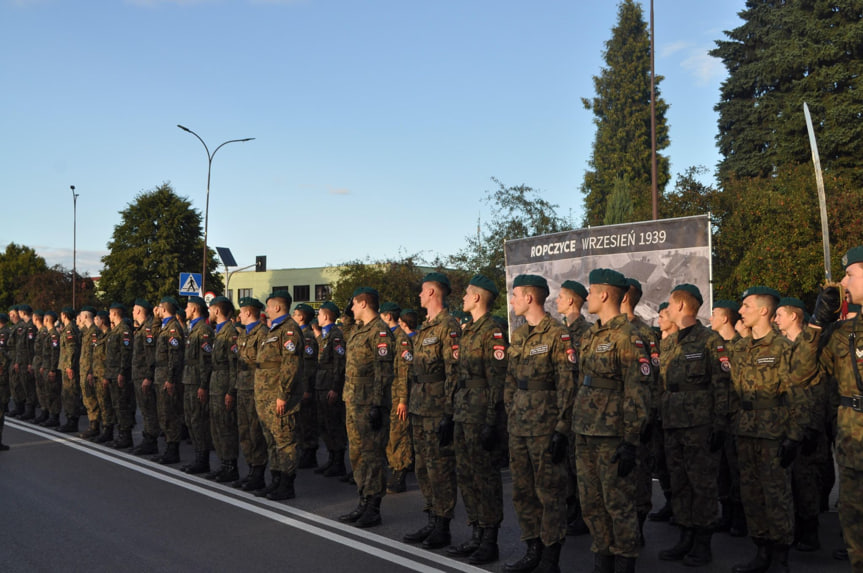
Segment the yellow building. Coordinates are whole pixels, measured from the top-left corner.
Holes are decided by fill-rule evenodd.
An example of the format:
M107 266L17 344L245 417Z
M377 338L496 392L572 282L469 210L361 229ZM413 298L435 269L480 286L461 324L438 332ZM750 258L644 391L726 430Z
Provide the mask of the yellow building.
M227 295L236 306L240 298L249 297L257 298L263 302L270 293L276 290L286 290L292 295L294 304L304 302L317 309L324 301L329 300L332 288L339 275L339 267L314 267L310 268L281 269L259 272L253 270L228 272L223 274Z

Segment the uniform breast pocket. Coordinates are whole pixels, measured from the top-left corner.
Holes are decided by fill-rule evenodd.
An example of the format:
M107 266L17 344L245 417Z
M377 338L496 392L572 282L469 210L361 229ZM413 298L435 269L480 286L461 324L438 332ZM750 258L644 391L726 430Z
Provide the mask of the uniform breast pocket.
M687 378L699 380L703 378L706 372L706 365L704 360L700 358L686 360L686 370Z

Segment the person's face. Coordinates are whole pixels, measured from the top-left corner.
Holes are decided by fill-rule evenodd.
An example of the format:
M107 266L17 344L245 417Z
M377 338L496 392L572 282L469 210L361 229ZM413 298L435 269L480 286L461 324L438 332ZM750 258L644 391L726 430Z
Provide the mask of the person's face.
M556 299L556 304L557 312L562 315L567 313L569 309L571 302L571 297L565 293L564 289L561 289Z
M33 322L37 329L41 329L43 325L43 319L37 315L35 313L33 316Z
M588 293L587 304L589 313L594 314L598 313L602 306L601 296L603 292L603 288L602 285L590 285Z
M667 331L671 330L673 324L669 317L668 308L665 308L659 312L658 316L657 323L661 331Z
M475 294L471 290L469 286L465 291L463 298L463 312L469 313L475 308L476 304L476 298Z
M405 322L405 321L400 318L398 321L398 326L399 324L400 328L406 332L410 332L410 330L408 326Z
M783 306L778 308L774 316L774 321L779 329L784 334L786 334L796 321L796 313L788 307Z
M711 314L710 319L710 325L712 330L717 331L721 329L724 324L725 314L723 309L719 308L714 308Z
M529 296L523 286L514 287L511 297L510 303L516 316L524 316L529 306Z
M211 322L215 324L219 322L219 318L217 310L215 306L212 306L208 308L208 317Z
M859 304L863 303L863 263L855 263L848 266L844 277L841 282L846 291L851 303Z
M756 296L749 296L741 303L740 314L743 325L750 329L757 323L760 316L760 309Z
M110 323L112 327L115 326L121 322L122 318L121 314L115 309L109 310Z
M276 316L280 310L280 303L274 298L270 298L266 303L266 308L267 316Z
M298 310L294 310L291 315L294 321L295 321L299 324L303 324L304 322L304 317L302 313Z
M427 282L423 284L419 297L420 304L422 308L427 308L427 304L433 293L434 289L431 283Z

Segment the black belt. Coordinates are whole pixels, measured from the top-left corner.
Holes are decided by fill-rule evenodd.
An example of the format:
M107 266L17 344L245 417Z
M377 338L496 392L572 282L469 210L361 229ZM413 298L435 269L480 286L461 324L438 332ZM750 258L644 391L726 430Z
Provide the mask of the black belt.
M446 380L445 374L425 374L415 376L415 382L422 384L429 383L442 382Z
M774 407L787 405L787 401L784 394L781 396L777 396L765 398L761 398L754 400L741 400L740 404L740 408L747 411L768 409Z
M487 379L483 378L472 378L465 380L460 380L458 383L458 387L461 389L469 388L470 389L483 389L488 387Z
M666 390L670 392L693 391L707 390L710 388L708 386L699 384L667 384Z
M227 365L223 366L217 366L219 367L213 366L212 370L213 372L220 371L227 371L231 368Z
M584 386L595 388L614 390L621 390L622 382L618 380L588 375L585 375L582 384Z
M840 405L846 407L850 408L854 411L863 413L863 396L859 395L855 396L840 396Z
M553 381L544 380L540 381L524 380L518 380L517 384L519 390L536 391L542 391L555 390L556 388Z

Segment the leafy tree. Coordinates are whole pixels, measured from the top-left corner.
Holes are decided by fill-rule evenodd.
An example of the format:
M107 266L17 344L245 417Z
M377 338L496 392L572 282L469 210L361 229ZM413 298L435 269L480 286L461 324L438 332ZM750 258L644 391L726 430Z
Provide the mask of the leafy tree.
M745 9L739 14L744 23L725 33L728 39L719 41L710 55L721 59L729 73L721 88L720 102L714 107L719 114L717 142L723 158L719 165L719 179L771 176L784 166L808 163L811 157L802 105L808 103L816 128L819 150L825 172L841 177L851 177L850 182L863 184L863 175L858 168L859 158L863 153L863 24L863 10L859 2L838 2L834 0L807 0L792 2L781 0L747 0Z
M34 308L59 311L64 307L71 305L73 276L72 271L59 265L31 274L23 279L21 285L16 292L16 299L20 301L26 301ZM92 278L77 276L76 304L79 308L85 305L100 306Z
M604 225L610 225L630 222L632 218L633 207L630 187L626 177L618 177L615 183L607 202L603 222Z
M418 257L414 254L399 260L389 259L374 261L365 261L355 260L340 265L338 279L333 288L332 299L342 310L351 299L355 289L362 286L376 288L380 295L380 302L392 301L397 303L403 308L411 308L420 311L418 296L424 274L417 263Z
M37 254L32 248L14 243L9 243L4 252L0 256L0 308L4 311L11 305L25 301L18 298L20 295L19 290L24 283L32 275L43 272L48 269L45 259Z
M104 267L99 285L104 301L132 302L136 297L144 297L154 302L167 295L176 296L180 272L196 272L200 271L203 246L201 214L192 207L188 199L179 197L167 182L152 190L141 193L120 214L123 221L114 227L112 239L108 244L109 253L102 258ZM207 289L219 293L223 287L222 277L217 271L219 265L214 250L208 249L207 274L206 281Z
M618 19L610 40L606 42L603 54L606 65L594 79L596 95L592 100L582 99L584 107L593 112L596 134L591 157L581 190L585 197L585 225L601 225L606 211L606 203L618 179L622 177L629 181L634 209L630 221L652 219L650 111L650 41L641 6L633 0L623 0L618 6ZM656 106L657 179L660 195L669 179L669 159L658 152L670 145L665 115L669 105L659 96L659 84L663 78L656 75Z

